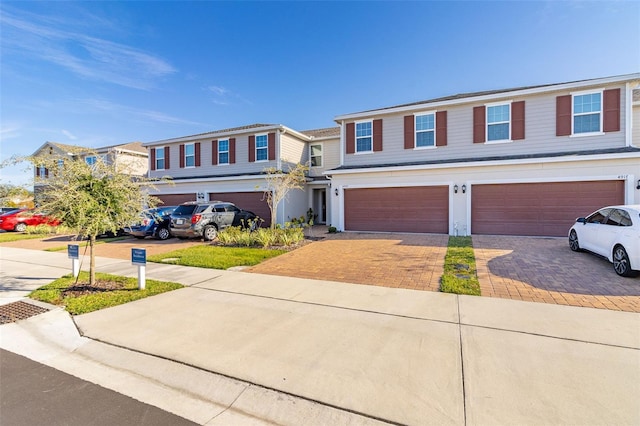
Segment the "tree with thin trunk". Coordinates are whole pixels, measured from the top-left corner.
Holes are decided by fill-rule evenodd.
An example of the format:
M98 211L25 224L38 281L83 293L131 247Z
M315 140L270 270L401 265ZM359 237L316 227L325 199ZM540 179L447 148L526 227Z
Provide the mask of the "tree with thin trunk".
M157 198L150 196L147 191L152 186L149 179L132 175L120 165L116 168L114 163L93 152L84 150L74 153L69 153L66 157L44 156L27 158L36 168L43 167L48 171L45 177L35 177L35 183L38 188L36 195L36 210L46 213L61 220L64 225L70 228L76 233L78 238L88 240L90 251L90 286L95 286L95 261L94 248L97 236L110 232L115 234L138 219L143 209L157 205ZM88 157L92 158L91 164L84 159Z
M306 182L306 172L310 169L306 165L298 163L294 166L289 168L286 172L273 167L264 169L266 185L265 184L264 199L270 208L271 216L271 227L273 230L276 226L278 204L285 199L291 190L299 189L303 189Z

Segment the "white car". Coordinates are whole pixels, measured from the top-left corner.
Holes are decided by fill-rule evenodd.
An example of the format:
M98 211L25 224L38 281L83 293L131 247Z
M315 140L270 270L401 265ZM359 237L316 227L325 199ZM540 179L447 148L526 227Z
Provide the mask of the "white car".
M578 218L569 231L569 245L572 251L586 250L604 257L613 263L615 272L619 275L627 277L637 276L640 269L640 205L621 205L605 207L584 218Z

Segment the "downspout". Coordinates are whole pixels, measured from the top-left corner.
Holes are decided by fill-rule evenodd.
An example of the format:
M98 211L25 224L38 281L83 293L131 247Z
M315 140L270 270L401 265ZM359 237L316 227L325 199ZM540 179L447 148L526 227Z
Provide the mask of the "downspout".
M625 136L626 142L625 146L629 147L633 146L633 142L632 138L633 132L632 127L633 113L632 108L633 110L632 102L633 104L633 89L630 82L627 82L625 86Z
M276 149L277 153L276 159L277 159L276 169L278 170L282 170L282 155L281 146L282 148L281 136L285 134L286 132L286 127L285 129L282 125L277 133Z

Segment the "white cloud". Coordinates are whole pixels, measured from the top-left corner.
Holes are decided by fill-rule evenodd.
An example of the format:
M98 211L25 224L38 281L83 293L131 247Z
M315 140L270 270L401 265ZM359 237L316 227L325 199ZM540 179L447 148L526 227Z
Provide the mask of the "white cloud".
M181 118L172 116L159 111L140 109L119 104L103 99L82 99L77 101L83 106L83 109L90 108L97 110L111 113L111 114L140 120L149 121L149 120L161 123L205 126L205 124L183 119Z
M72 140L77 140L78 138L70 132L66 130L62 129L61 132L64 135L69 139Z
M52 63L67 69L76 74L86 78L138 89L150 89L156 81L176 72L175 68L162 58L133 47L73 31L73 25L68 26L63 22L34 14L21 16L16 13L8 12L5 7L0 15L0 24L3 29L3 36L0 40L4 55L10 54L25 55Z

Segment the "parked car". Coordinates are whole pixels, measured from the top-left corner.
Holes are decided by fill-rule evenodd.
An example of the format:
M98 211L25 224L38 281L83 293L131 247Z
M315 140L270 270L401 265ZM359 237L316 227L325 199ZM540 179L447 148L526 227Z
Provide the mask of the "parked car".
M31 209L19 209L0 215L0 229L8 231L24 232L27 228L27 226L35 226L43 224L47 225L56 226L60 224L59 220L41 213L37 213Z
M125 229L127 233L139 239L143 239L148 236L162 240L166 240L172 236L169 230L169 226L171 221L171 214L178 206L164 206L156 208L144 210L141 216L140 222L132 225Z
M213 201L209 202L189 202L181 204L171 215L170 233L179 238L202 238L206 241L210 241L215 239L218 231L230 226L250 226L255 225L256 215L252 212L240 209L232 203L220 201Z
M605 207L587 216L576 219L576 223L569 230L569 245L572 251L580 251L585 250L607 258L613 265L615 272L619 275L627 277L637 276L640 269L640 205L622 205Z

